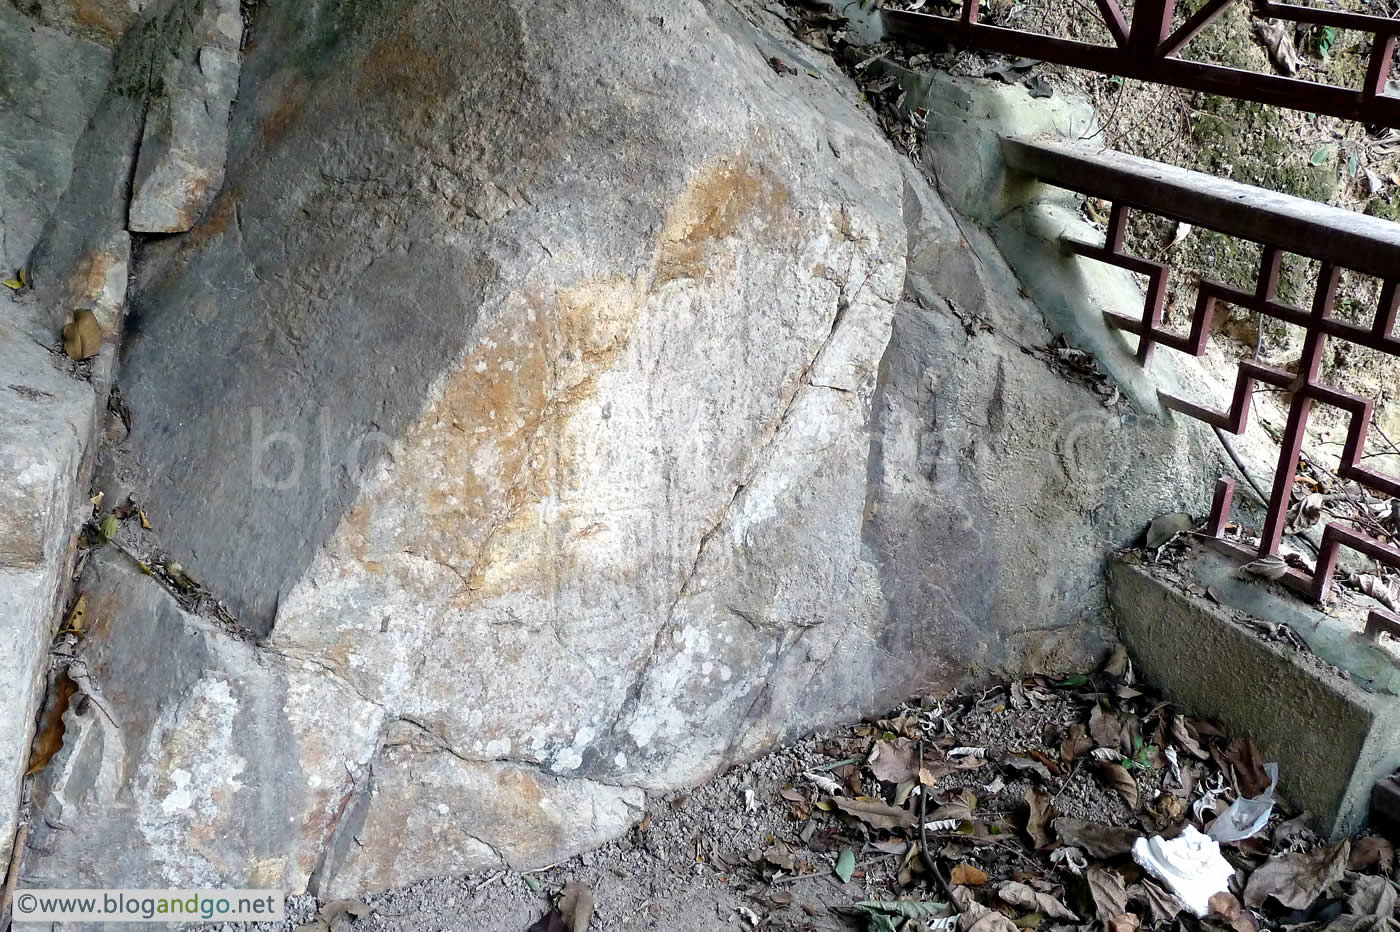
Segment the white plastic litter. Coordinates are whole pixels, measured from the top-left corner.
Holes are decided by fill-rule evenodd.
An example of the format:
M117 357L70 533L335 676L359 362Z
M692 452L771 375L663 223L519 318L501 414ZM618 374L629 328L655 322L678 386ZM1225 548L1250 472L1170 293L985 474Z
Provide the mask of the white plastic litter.
M1176 895L1198 917L1204 918L1209 912L1209 897L1217 892L1226 891L1235 869L1221 856L1219 843L1188 825L1181 835L1168 841L1160 836L1138 839L1132 848L1133 860Z
M1206 828L1206 834L1220 843L1239 841L1254 835L1265 826L1274 806L1274 794L1278 781L1279 768L1276 762L1265 763L1263 769L1270 779L1268 787L1257 797L1236 799L1223 814L1212 821Z

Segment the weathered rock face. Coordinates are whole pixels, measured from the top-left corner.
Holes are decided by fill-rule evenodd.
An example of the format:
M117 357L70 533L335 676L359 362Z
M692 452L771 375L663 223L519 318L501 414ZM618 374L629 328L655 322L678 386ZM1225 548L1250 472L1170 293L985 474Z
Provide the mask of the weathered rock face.
M372 5L270 4L253 28L222 191L189 234L145 243L136 265L122 382L133 430L102 466L111 497L133 490L155 531L122 530L131 548L177 558L240 618L237 631L191 615L119 558L98 559L83 583L93 601L88 665L119 728L94 709L69 715L69 737L42 785L44 809L72 830L43 835L26 870L34 879L133 886L224 882L343 893L489 865L538 866L626 829L647 791L678 787L808 729L988 672L1087 664L1103 644L1103 554L1206 482L1114 484L1145 461L1193 474L1194 435L1117 417L1022 350L1051 336L990 239L965 235L924 179L888 146L835 66L791 45L770 15L684 1L613 6L387 0ZM802 62L803 74L776 74L767 57Z
M106 85L111 53L101 46L69 36L58 30L36 25L8 3L0 6L0 46L6 53L0 60L0 117L10 129L0 136L0 268L8 278L26 259L53 205L68 183L72 170L72 150Z
M86 499L84 468L96 420L96 391L49 351L58 342L45 311L34 296L0 288L0 711L0 826L0 863L6 863L14 833L20 779L26 765L33 710L42 691L42 660L69 568L76 504ZM25 263L72 171L74 148L107 82L111 56L106 48L31 21L8 3L0 3L0 156L0 277L8 279Z
M13 6L26 15L48 27L63 31L88 41L108 46L116 45L140 21L142 12L148 6L148 0L14 0Z
M127 224L131 232L170 233L187 231L203 213L221 185L226 151L229 110L238 85L240 66L239 48L244 30L238 0L208 0L179 11L186 14L160 31L171 51L160 60L159 90L147 105Z
M156 4L139 26L113 19L118 34L89 41L87 29L69 15L75 11L91 19L109 8L99 4L19 6L0 4L0 115L8 128L0 140L0 268L7 279L17 274L30 288L0 292L5 311L0 317L0 486L0 708L25 712L3 716L0 725L0 862L8 856L20 778L27 765L36 694L45 672L41 659L58 625L72 565L74 532L85 516L92 454L114 370L130 263L127 203L136 157L157 149L147 112L163 104L189 110L188 91L174 85L153 89L151 77L196 54L209 12L198 0ZM101 351L78 364L63 355L59 329L75 310L93 311L100 330ZM223 168L223 142L181 162L181 170L218 178ZM242 32L236 4L219 21L226 34ZM142 4L128 5L115 4L134 18ZM226 112L215 121L221 133L226 122ZM236 77L237 36L232 41Z

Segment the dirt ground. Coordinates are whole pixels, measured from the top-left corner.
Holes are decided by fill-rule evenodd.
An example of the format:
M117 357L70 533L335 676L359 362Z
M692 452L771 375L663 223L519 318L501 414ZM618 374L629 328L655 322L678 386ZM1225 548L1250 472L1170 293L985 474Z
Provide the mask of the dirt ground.
M1357 892L1392 890L1393 848L1379 837L1324 844L1281 802L1260 835L1224 847L1239 883L1228 909L1203 924L1195 920L1133 863L1126 848L1138 835L1176 836L1188 823L1203 828L1238 795L1257 795L1266 785L1267 750L1225 734L1219 724L1181 716L1135 677L1124 653L1116 652L1099 672L1029 677L969 693L909 702L879 719L842 727L735 768L697 789L651 800L647 816L622 839L557 866L524 873L504 870L424 882L321 911L323 925L310 925L318 906L309 896L290 900L290 921L277 928L353 932L528 932L570 928L548 924L553 901L570 884L582 884L594 901L593 932L748 930L823 932L858 929L917 931L951 912L921 848L953 884L968 927L983 931L1176 928L1257 932L1260 927L1320 929L1359 918L1361 909L1395 909L1393 896L1377 905ZM883 922L881 909L925 910L925 919ZM1273 873L1301 864L1284 886L1270 879ZM1365 927L1385 932L1384 919Z

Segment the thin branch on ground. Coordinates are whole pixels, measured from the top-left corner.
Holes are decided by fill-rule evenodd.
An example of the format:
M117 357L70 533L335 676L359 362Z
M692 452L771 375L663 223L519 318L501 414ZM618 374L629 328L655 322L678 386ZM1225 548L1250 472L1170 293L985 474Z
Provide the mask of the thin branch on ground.
M18 880L23 853L27 844L30 827L28 822L21 822L14 837L10 861L3 892L0 892L0 930L9 930L11 923L11 909Z
M927 787L920 784L919 791L918 822L919 856L926 871L934 877L941 892L955 912L962 913L961 908L947 880L933 859L928 849L926 819L927 795ZM924 766L923 741L918 743L918 759L919 773L923 774Z

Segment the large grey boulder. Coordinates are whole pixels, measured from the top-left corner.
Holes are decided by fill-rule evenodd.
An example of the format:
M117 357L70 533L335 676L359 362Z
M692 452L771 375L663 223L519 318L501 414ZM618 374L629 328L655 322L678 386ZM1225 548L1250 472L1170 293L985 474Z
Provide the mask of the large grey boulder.
M14 834L21 779L28 765L35 710L43 693L44 656L62 608L61 601L72 572L72 552L80 506L86 502L87 468L96 418L94 387L71 374L71 365L34 337L44 329L37 322L37 309L0 296L0 654L0 766L0 863L8 856Z
M135 553L175 558L239 619L226 627L108 554L84 578L95 626L84 653L113 716L71 710L66 744L38 787L44 816L69 830L45 832L25 868L32 879L78 885L248 884L340 894L489 865L539 866L625 830L646 793L684 786L806 730L991 673L1083 667L1105 646L1103 558L1159 512L1197 505L1204 454L1199 435L1114 409L1028 352L1052 336L988 236L961 228L925 180L883 139L848 80L764 13L684 0L619 5L395 0L374 7L293 3L265 7L243 69L223 189L190 233L146 243L135 270L122 382L133 431L104 455L103 487L135 493L155 531L121 531ZM795 76L769 66L773 56L802 65Z

